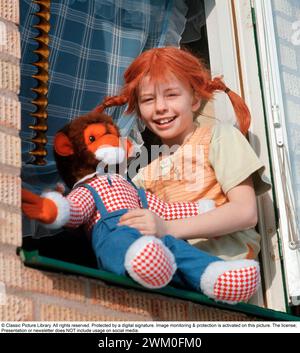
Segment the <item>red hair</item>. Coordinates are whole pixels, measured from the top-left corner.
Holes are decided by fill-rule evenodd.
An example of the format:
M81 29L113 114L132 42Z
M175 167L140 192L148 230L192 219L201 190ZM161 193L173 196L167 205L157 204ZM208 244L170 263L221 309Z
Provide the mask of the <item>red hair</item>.
M162 48L155 48L144 52L134 60L124 73L125 84L119 96L109 97L105 98L102 103L96 110L101 111L109 107L123 105L128 103L128 107L126 113L131 113L135 111L139 116L138 101L139 87L141 82L147 75L151 81L160 82L168 79L171 74L175 75L177 79L191 86L194 92L201 98L207 100L211 99L216 91L223 91L228 94L234 109L242 133L246 134L250 125L251 117L247 105L241 97L229 89L222 81L220 77L211 80L210 74L201 61L189 52L173 47L166 47Z

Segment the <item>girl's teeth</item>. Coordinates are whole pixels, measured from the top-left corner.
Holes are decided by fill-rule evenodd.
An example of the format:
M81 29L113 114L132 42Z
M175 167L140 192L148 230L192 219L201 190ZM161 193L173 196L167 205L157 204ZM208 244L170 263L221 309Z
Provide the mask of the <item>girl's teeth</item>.
M169 119L165 119L158 122L159 124L163 124L171 122L171 121L175 119L173 118Z

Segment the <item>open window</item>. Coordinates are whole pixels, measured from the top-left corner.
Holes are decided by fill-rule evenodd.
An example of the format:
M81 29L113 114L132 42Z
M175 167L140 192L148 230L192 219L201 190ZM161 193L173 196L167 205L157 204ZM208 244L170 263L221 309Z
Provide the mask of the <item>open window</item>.
M234 307L218 304L197 293L168 287L157 292L231 310L246 312L264 318L284 320L290 318L279 312L290 312L290 307L299 304L300 267L296 213L291 213L300 207L297 203L299 197L297 193L292 192L299 183L295 180L297 161L291 162L291 154L296 154L295 139L289 140L288 129L284 122L289 123L288 119L284 119L287 106L290 112L294 112L296 103L285 98L283 93L285 87L280 76L281 65L277 52L271 52L276 46L276 25L270 20L279 10L274 10L280 1L265 0L263 5L260 0L250 2L214 0L187 1L196 8L187 8L188 21L182 35L181 46L186 47L203 58L215 77L222 74L229 87L238 92L246 99L253 117L249 140L266 167L266 174L273 183L273 190L259 198L259 220L258 229L262 237L262 248L260 259L263 278L262 290L251 304L240 304ZM74 231L63 231L49 234L33 222L26 221L24 238L21 253L24 260L28 265L90 276L125 285L142 289L129 279L120 278L96 269L96 261L89 242L81 229ZM232 107L224 95L219 94L212 105L204 107L204 115L210 119L227 120L234 123L235 119ZM49 185L55 185L58 179L49 172ZM143 136L146 143L150 143L152 137L146 131ZM40 178L31 174L31 182L38 183ZM278 139L282 139L284 149L278 143ZM79 112L74 107L72 114ZM265 76L266 70L270 75Z
M249 136L249 141L266 167L266 174L274 186L271 191L258 198L259 214L258 230L262 236L262 248L260 257L263 280L263 290L257 300L258 305L278 310L298 312L300 285L299 239L299 155L297 151L297 137L298 125L296 117L299 106L299 73L298 65L300 53L298 40L300 27L296 17L300 9L297 1L255 1L250 2L206 0L207 29L211 70L214 75L223 73L226 82L246 99L252 114L253 119ZM233 119L232 107L220 96L214 101L214 111L217 119Z
M299 16L300 7L298 2L291 0L286 2L270 0L262 2L255 1L254 5L257 41L258 59L260 63L262 79L261 85L263 98L265 106L265 115L268 134L270 153L270 159L272 167L274 188L274 193L278 210L278 233L283 266L283 279L288 305L297 307L300 303L300 235L299 212L300 208L299 193L300 188L299 183L299 123L297 117L300 105L300 95L299 62L300 58L299 35Z

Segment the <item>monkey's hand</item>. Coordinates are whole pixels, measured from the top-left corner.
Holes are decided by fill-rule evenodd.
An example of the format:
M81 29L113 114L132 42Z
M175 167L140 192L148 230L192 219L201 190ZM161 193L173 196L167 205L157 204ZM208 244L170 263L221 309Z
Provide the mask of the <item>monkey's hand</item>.
M45 224L51 224L56 220L58 212L56 204L51 200L47 198L39 196L25 189L22 189L22 210L27 217L31 219L37 220Z

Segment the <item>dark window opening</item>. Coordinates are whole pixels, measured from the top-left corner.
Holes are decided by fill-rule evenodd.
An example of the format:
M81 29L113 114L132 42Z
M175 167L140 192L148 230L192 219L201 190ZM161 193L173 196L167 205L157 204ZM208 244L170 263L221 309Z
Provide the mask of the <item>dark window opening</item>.
M29 236L23 238L22 250L31 251L38 250L39 255L48 257L59 260L77 264L88 267L97 268L97 262L90 241L81 227L74 229L66 229L54 235L37 238Z

